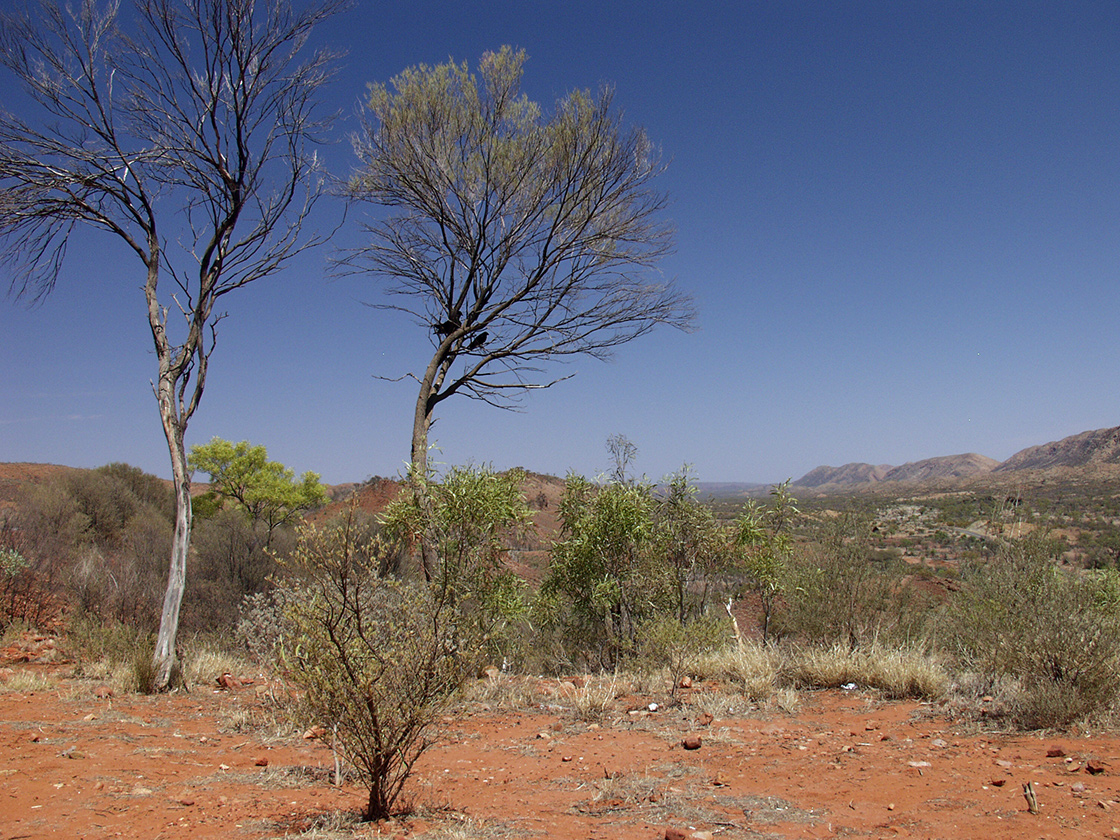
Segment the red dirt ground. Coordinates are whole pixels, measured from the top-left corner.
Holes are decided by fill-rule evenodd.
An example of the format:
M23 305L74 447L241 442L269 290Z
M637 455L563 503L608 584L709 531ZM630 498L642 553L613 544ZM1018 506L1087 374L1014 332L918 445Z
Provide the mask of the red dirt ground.
M1015 735L990 733L948 720L939 708L912 702L881 702L874 693L856 690L805 693L790 715L774 707L740 709L706 723L700 712L718 700L710 685L685 691L681 707L649 713L647 697L621 697L599 725L581 722L571 708L572 685L548 681L536 686L537 703L528 711L496 711L481 703L446 720L445 738L423 756L406 791L421 817L353 827L341 833L307 830L327 815L360 810L364 793L353 784L331 787L332 753L324 743L245 724L269 717L265 687L203 688L169 696L110 696L96 683L66 678L67 665L11 661L20 651L11 648L0 674L0 838L99 838L445 837L483 837L654 840L673 827L699 838L1092 838L1120 836L1120 739L1111 735ZM50 675L51 683L38 691L15 690L32 674ZM1022 785L1033 783L1041 813L1028 814ZM684 750L681 739L694 733L701 736L700 749Z

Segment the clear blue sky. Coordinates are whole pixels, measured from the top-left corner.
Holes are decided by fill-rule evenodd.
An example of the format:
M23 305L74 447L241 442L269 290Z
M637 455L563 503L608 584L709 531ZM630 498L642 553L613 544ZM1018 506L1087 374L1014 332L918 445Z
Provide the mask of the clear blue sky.
M528 51L525 92L546 106L569 89L611 83L628 120L644 126L672 162L664 178L678 247L662 268L696 298L701 316L697 333L658 332L622 348L610 364L580 359L558 371L576 378L527 397L516 414L461 399L445 401L431 435L441 449L435 460L593 475L607 468L606 436L625 433L639 448L636 470L655 479L690 462L700 480L766 482L798 477L819 464L892 463L973 451L1003 460L1023 447L1120 422L1120 4L1113 2L486 2L360 2L319 34L350 53L328 94L348 114L339 135L356 127L352 115L368 81L384 81L414 63L469 60L507 43ZM326 250L292 270L231 296L201 408L189 427L188 444L221 437L265 444L272 458L335 483L400 472L407 457L415 387L376 379L419 370L431 355L427 332L400 316L361 305L381 299L374 278L327 279ZM136 262L105 236L88 235L77 244L54 295L37 309L0 298L0 460L90 466L123 460L163 476L171 472L149 383L155 371ZM353 165L347 144L324 152L342 172ZM351 226L338 239L343 247L361 241Z

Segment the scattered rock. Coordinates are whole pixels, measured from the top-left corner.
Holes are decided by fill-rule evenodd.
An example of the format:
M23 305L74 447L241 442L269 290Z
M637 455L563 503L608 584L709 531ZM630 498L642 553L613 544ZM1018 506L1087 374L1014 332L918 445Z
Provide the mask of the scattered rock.
M183 798L177 801L182 805L188 807L195 805L195 800L188 798Z
M1098 760L1091 759L1085 763L1085 770L1091 775L1099 775L1105 773L1108 768L1106 764Z
M326 734L326 729L321 726L314 726L305 731L302 737L306 740L311 740L322 739Z
M696 734L691 734L684 738L681 743L685 750L697 750L701 748L702 744L701 736Z
M992 779L990 782L991 785L995 787L1001 787L1005 785L1007 780L1005 779Z
M255 765L259 767L266 767L269 765L269 761L268 757L260 756L255 761Z
M228 673L224 673L215 679L220 688L231 689L241 686L240 680Z
M1058 758L1067 756L1065 751L1060 745L1053 745L1047 749L1046 756L1049 758Z
M678 687L682 689L688 689L692 688L693 682L692 678L689 676L683 676L678 683Z
M703 830L683 829L672 827L666 829L664 836L666 840L712 840L714 835L711 831Z
M714 721L714 717L711 713L705 712L699 716L698 722L700 726L708 726Z

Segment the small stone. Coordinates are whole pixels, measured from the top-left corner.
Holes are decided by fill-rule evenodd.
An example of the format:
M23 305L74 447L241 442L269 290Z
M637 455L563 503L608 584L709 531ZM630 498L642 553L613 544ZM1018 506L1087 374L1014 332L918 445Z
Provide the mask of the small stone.
M701 736L694 734L685 737L681 743L685 750L697 750L701 748L702 743Z
M894 803L889 803L887 806L887 810L890 811L894 811L896 807Z
M698 722L700 726L708 726L714 721L714 717L711 713L705 712L699 716Z
M314 726L305 731L302 737L306 740L311 740L320 739L324 737L326 733L326 729L321 726Z
M683 676L678 683L678 687L683 689L687 689L691 688L693 684L693 679L689 676Z
M536 738L540 740L551 740L552 736L548 732L544 731L537 732Z
M729 783L724 771L718 770L712 779L712 785L719 787L726 787Z
M1006 779L992 779L990 784L995 787L1003 787L1006 783Z
M230 674L228 673L224 673L215 679L220 688L231 689L241 686L241 682Z
M90 713L83 717L83 721L90 722L97 719L97 715Z
M264 756L259 756L255 761L255 765L259 767L267 767L269 764L269 759Z
M910 767L919 768L932 767L931 763L927 761L909 761L908 764Z
M195 805L195 800L188 798L183 798L179 800L179 804L188 807Z
M1053 745L1047 749L1046 756L1049 758L1058 758L1067 756L1065 751L1060 745Z
M567 763L567 762L571 762L574 758L571 756L562 756L561 761Z
M1104 800L1099 800L1097 803L1098 808L1105 810L1110 810L1111 806L1109 802Z
M1001 759L995 761L996 765L1005 769L1009 769L1013 767L1013 763L1009 761Z
M99 699L107 699L114 696L111 688L107 686L98 686L94 692L95 697Z
M1076 795L1080 795L1084 793L1086 789L1085 783L1078 782L1070 786L1071 793Z
M665 829L664 840L688 840L688 833L684 830L673 827Z
M1090 775L1100 775L1107 771L1107 765L1098 760L1093 759L1086 762L1085 769Z

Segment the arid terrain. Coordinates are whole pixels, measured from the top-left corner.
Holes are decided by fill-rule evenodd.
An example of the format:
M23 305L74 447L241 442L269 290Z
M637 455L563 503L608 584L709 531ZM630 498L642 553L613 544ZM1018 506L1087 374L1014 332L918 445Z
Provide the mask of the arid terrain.
M862 689L805 692L761 705L748 704L708 683L680 691L681 705L669 706L663 693L638 694L620 684L600 717L587 714L587 693L611 687L586 681L480 679L472 701L448 712L439 743L425 754L406 790L414 815L389 823L359 825L364 792L350 780L331 785L334 759L328 744L280 723L273 700L278 689L258 675L243 675L228 689L214 683L169 696L113 695L100 683L72 678L53 638L28 637L4 649L0 685L0 838L416 837L441 838L503 837L606 838L714 837L1085 838L1120 836L1120 741L1112 734L1085 732L1039 735L1002 734L955 721L944 707L884 700ZM1029 813L1022 786L1032 784L1040 812ZM698 734L699 748L685 749L683 740Z
M728 685L699 681L669 697L666 686L579 675L556 679L498 674L476 680L443 718L437 741L421 758L404 792L409 814L387 823L359 823L366 793L351 775L334 785L335 757L325 734L292 717L288 690L264 673L209 674L186 692L152 696L129 693L82 670L50 626L10 640L0 651L0 838L298 838L405 837L447 840L474 838L825 838L1120 838L1120 739L1114 731L1089 729L1025 734L990 728L985 717L944 702L893 701L863 686L815 691L783 689L764 702L750 702ZM984 513L993 503L1019 526L1041 521L1068 544L1070 557L1112 558L1111 534L1120 526L1112 453L1118 430L1104 430L1042 447L1045 463L1011 475L993 470L964 478L915 469L934 483L922 486L876 480L878 496L854 495L857 503L875 508L880 551L893 553L916 569L912 582L938 591L953 587L956 563L1002 521ZM547 537L555 532L562 479L529 473L524 489L539 532L513 547L507 562L527 581L537 583L547 562ZM25 490L70 469L54 465L0 464L0 510L13 509ZM353 489L361 509L377 512L397 491L395 481L378 479L339 489L323 517L341 509ZM830 495L807 510L820 519L845 501ZM735 610L748 633L757 622L749 598ZM1038 808L1031 814L1023 787L1029 784ZM1028 506L1047 518L1030 520Z

